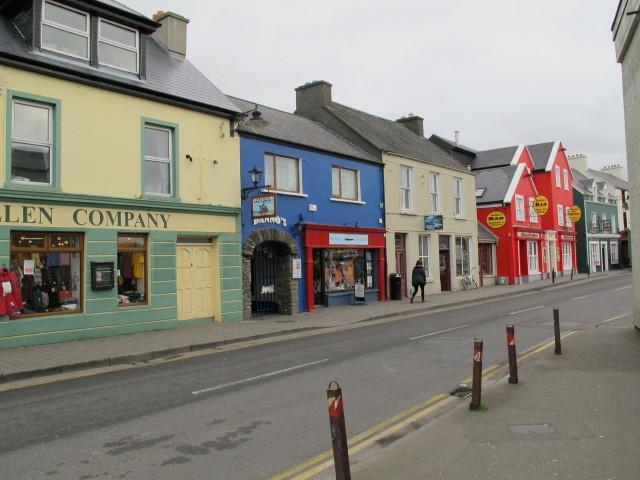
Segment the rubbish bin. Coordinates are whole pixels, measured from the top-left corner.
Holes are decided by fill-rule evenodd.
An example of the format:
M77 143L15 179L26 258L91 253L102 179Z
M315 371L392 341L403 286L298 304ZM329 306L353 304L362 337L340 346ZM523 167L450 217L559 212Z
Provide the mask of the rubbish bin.
M390 300L402 300L402 276L394 273L390 275Z

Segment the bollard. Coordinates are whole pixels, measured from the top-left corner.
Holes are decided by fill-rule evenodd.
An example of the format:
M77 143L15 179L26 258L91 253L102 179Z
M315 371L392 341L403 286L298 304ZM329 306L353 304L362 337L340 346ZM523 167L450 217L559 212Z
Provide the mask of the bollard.
M555 284L556 276L555 268L554 270L553 268L551 273L552 279L552 284Z
M328 408L333 449L336 480L351 480L347 439L344 415L342 393L338 382L332 381L329 385L327 390ZM335 384L334 388L331 384Z
M483 340L475 338L474 340L473 361L472 392L472 396L470 406L470 410L476 410L480 408L481 402L481 392L482 368Z
M513 324L506 326L507 343L508 349L509 371L509 377L508 382L511 384L518 384L518 377L517 362L515 340L515 328Z
M554 325L555 345L555 349L554 353L557 355L562 355L561 346L560 330L559 317L559 308L553 308Z

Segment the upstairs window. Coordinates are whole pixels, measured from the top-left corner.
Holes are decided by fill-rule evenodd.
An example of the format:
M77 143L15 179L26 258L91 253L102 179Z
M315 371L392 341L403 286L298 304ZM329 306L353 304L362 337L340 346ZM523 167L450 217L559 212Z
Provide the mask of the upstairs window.
M337 199L350 200L355 201L359 200L359 178L358 171L356 170L334 166L332 169L332 198Z
M565 219L564 209L562 205L558 205L557 208L557 215L558 225L560 226L564 226L564 217Z
M99 64L133 73L138 73L139 69L138 63L139 51L139 36L137 31L102 19L99 22L98 47Z
M174 195L173 188L173 129L145 123L144 130L144 193L153 195L170 196Z
M89 15L78 10L49 1L45 1L44 5L42 25L42 48L85 60L89 60Z
M463 186L463 182L461 178L453 178L454 205L454 213L456 217L460 217L464 216L464 209Z
M561 171L560 166L556 165L555 168L555 183L556 187L561 188Z
M524 197L520 195L516 195L515 197L516 203L516 220L519 221L524 221L525 219L525 208Z
M440 213L441 209L440 202L440 190L439 186L440 182L440 175L435 172L430 172L430 191L431 201L432 213L436 214Z
M11 181L17 183L29 183L50 185L52 181L51 169L54 143L53 136L54 110L52 105L35 102L20 100L12 100L11 142Z
M299 159L291 157L286 157L273 154L266 154L264 157L265 167L264 172L266 185L269 185L271 189L284 192L301 193L300 170L300 166Z
M530 222L535 223L539 222L538 221L538 215L535 209L535 201L534 197L529 197L528 201Z
M567 169L563 169L563 182L564 190L569 190L569 178L568 171Z
M402 166L400 168L400 179L401 201L401 211L410 211L412 208L412 167Z

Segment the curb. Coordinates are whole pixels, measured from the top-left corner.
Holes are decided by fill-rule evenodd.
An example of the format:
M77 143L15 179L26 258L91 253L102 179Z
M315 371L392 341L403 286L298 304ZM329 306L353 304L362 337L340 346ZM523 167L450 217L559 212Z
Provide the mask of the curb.
M37 377L41 377L89 369L146 362L157 359L227 345L302 332L334 328L338 325L314 326L296 328L225 340L206 342L139 353L127 354L101 359L84 361L20 372L0 373L0 384ZM471 304L491 302L502 298L521 295L525 295L536 292L566 287L611 278L607 275L543 286L522 291L512 292L507 292L489 297L465 300L447 304L425 306L421 308L377 315L351 323L352 325L410 315L419 315L431 310L446 308L456 308Z

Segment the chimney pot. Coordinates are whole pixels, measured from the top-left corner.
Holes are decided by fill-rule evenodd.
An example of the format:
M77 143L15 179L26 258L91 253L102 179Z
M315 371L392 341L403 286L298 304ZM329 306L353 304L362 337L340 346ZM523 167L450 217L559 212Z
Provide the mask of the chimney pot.
M424 136L423 123L423 118L416 115L410 114L410 116L400 118L395 121L403 125L410 130L417 134L417 135Z

